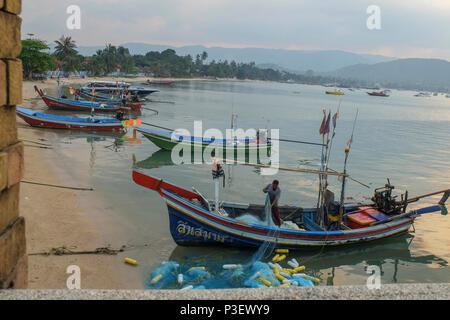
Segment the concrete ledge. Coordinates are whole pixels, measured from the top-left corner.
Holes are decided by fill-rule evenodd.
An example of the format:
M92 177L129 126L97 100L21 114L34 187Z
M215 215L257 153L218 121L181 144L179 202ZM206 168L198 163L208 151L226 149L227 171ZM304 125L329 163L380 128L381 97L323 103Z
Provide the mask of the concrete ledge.
M187 290L183 291L175 290L0 290L0 300L325 300L425 300L450 299L450 283L442 284L382 284L381 289L370 290L365 286L339 286L301 287L255 289L198 290Z

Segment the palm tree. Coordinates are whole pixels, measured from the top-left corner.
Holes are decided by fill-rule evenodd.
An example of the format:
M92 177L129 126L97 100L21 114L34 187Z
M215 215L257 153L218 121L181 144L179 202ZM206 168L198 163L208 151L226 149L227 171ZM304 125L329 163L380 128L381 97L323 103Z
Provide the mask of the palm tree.
M81 65L82 60L76 49L77 47L76 43L71 37L62 35L60 39L55 41L56 45L53 55L60 61L64 62L64 71L68 71L68 72L77 70Z

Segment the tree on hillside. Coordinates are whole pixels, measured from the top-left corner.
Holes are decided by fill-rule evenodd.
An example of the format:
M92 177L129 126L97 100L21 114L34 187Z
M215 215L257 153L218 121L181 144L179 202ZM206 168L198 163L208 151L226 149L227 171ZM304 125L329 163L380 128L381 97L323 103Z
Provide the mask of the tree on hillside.
M18 58L22 60L23 67L24 77L30 80L32 79L34 73L43 73L47 71L55 69L55 64L56 59L48 53L41 51L50 49L46 42L38 39L29 38L22 41L22 50Z

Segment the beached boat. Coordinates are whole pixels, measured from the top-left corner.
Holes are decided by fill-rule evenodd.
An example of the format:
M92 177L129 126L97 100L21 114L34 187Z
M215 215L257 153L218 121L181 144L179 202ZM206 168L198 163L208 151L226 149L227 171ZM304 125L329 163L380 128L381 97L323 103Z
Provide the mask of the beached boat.
M389 94L387 94L391 91L389 90L382 90L384 91L379 91L367 92L368 95L372 96L389 97Z
M37 112L28 108L17 107L17 115L30 125L35 127L65 129L75 129L97 131L116 131L124 129L121 120L110 118L84 118L63 116Z
M208 147L218 148L226 152L237 152L241 151L250 152L255 151L266 152L270 151L271 145L270 141L265 143L261 142L255 138L251 139L242 139L230 140L188 136L184 136L168 131L159 131L140 127L136 127L135 130L141 133L149 140L162 149L168 150L172 150L176 145L181 144L190 148L193 150L202 150Z
M328 91L324 92L327 94L334 95L344 95L344 92L343 92L339 90L334 90L336 91Z
M123 99L120 99L120 95L119 97L112 95L111 97L107 97L102 95L93 95L92 93L79 90L76 90L73 94L77 95L83 99L89 101L99 102L107 104L124 104ZM143 102L146 100L142 99L138 99L138 101L125 101L125 105L128 106L134 106L139 104L143 105L139 102Z
M223 202L219 211L213 209L213 201L205 199L200 193L178 186L159 178L134 170L132 175L135 183L159 193L167 205L170 223L170 232L175 242L180 245L221 245L241 247L259 247L264 241L274 242L279 247L295 249L300 248L344 245L381 239L407 232L414 222L415 218L425 213L440 211L441 206L434 206L391 216L382 213L373 206L368 207L356 206L346 207L344 214L349 218L344 230L326 230L315 223L317 210L313 208L307 209L298 207L284 206L279 207L281 218L291 215L291 219L299 227L295 229L282 229L260 220L265 214L265 205L258 205L245 203ZM260 222L250 223L237 219L241 216L249 214L254 215Z
M95 87L95 91L104 94L112 94L120 92L129 92L133 95L137 95L140 99L145 97L155 92L158 92L159 90L147 87L137 86L133 86L130 84L125 82L103 81L90 81L85 85L80 88L80 90L86 92L90 93Z
M91 111L93 109L98 112L116 112L120 110L124 111L133 110L139 110L143 104L139 103L133 104L134 105L123 106L119 104L106 104L98 102L95 102L80 100L79 101L53 97L46 95L40 88L39 90L36 85L34 88L39 95L49 108L59 109L66 110L87 111Z

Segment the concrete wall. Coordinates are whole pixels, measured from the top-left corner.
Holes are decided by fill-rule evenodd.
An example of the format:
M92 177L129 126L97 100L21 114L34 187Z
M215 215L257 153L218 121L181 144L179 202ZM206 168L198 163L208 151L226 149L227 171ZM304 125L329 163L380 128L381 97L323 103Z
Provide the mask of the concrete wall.
M21 11L21 0L0 0L0 289L13 288L27 288L27 262L25 232L25 220L19 216L19 204L20 182L24 174L24 148L23 143L18 141L18 137L16 121L16 106L22 102L22 62L16 58L21 53L21 19L18 15Z

